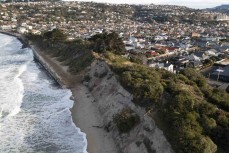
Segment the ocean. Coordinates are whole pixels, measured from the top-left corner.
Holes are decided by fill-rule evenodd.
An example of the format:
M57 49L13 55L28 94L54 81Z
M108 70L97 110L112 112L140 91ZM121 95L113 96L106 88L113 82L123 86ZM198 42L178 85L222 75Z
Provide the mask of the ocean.
M0 34L0 153L87 153L86 149L87 147L86 135L80 131L80 129L76 127L72 120L71 113L69 109L73 107L73 102L70 98L72 94L70 90L61 88L38 63L34 62L32 50L28 48L21 49L22 45L17 38L6 35Z

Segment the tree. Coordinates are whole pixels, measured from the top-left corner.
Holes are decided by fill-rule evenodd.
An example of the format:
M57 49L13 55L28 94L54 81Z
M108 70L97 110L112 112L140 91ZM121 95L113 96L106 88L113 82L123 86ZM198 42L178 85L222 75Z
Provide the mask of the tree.
M107 32L103 32L102 34L98 34L93 36L88 40L92 42L92 46L93 50L100 53L104 53L108 51L110 51L114 53L119 55L124 54L125 50L125 46L122 40L117 33L113 32L108 34Z
M123 109L120 113L115 115L114 117L114 121L120 133L126 133L128 132L136 126L140 121L140 117L132 110L128 108L127 109Z
M59 29L54 29L51 31L45 32L43 35L44 39L47 39L52 41L53 42L62 42L66 41L66 37L67 38L65 34Z

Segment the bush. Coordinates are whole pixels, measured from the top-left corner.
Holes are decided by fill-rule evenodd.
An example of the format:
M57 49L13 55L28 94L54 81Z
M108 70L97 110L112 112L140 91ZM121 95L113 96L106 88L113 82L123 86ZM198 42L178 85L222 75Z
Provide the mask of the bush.
M226 91L229 95L229 85L226 89Z
M120 76L121 80L121 84L129 91L133 94L135 102L140 105L150 105L157 103L160 99L163 93L163 89L164 90L162 85L160 82L160 77L156 71L152 69L144 67L145 66L131 66L133 67L128 67L128 68L124 70Z
M192 81L194 81L197 85L199 87L203 87L207 85L206 79L198 72L194 69L192 68L188 68L184 69L182 72L181 70L181 74L182 74L188 78Z
M212 94L209 98L208 98L210 102L216 105L220 108L226 111L229 111L229 99L228 101L229 97L229 94L222 90L218 89L213 89Z
M94 58L92 54L93 53L87 52L85 52L85 53L81 55L77 58L70 59L67 65L69 66L69 71L74 74L75 74L82 70L91 64Z
M54 29L51 31L46 32L43 34L43 38L46 39L53 41L54 43L58 42L62 42L66 41L66 37L67 38L65 34L59 29Z
M140 121L140 118L133 110L129 109L125 109L123 110L118 114L114 117L114 121L120 133L125 133L130 132L130 130L134 128Z

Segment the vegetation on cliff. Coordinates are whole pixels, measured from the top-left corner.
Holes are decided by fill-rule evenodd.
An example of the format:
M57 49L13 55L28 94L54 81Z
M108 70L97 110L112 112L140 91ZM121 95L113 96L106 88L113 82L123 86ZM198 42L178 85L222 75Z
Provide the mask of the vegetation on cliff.
M27 38L31 41L43 51L49 54L53 57L56 57L59 61L68 66L69 66L69 71L74 74L75 74L90 65L93 60L94 57L93 57L91 49L89 43L85 41L79 40L71 41L67 41L65 36L62 31L58 29L54 29L54 30L43 33L43 35L35 35L29 34L28 33Z
M134 98L133 102L137 105L146 109L148 112L147 114L153 117L159 116L159 120L162 124L161 128L166 135L174 150L178 153L214 153L220 150L220 152L229 152L229 94L225 91L211 88L207 83L204 77L194 69L188 68L184 70L179 74L174 74L164 70L152 68L139 64L133 63L128 59L120 56L124 51L124 47L117 34L113 33L109 34L105 33L94 36L88 41L82 41L78 40L69 42L63 39L55 39L56 36L61 37L61 34L46 34L42 36L29 36L27 37L35 42L45 50L49 54L56 57L69 66L71 72L75 73L83 69L93 61L92 50L100 54L100 58L104 59L110 66L116 75L123 87L131 93ZM128 132L140 122L139 118L135 113L130 110L124 110L114 117L114 120L120 133Z
M125 109L123 110L118 114L114 117L114 121L116 124L120 133L126 133L128 132L135 126L140 122L140 119L138 115L132 110L128 109Z
M213 153L220 149L224 152L228 152L229 132L229 111L227 107L229 103L228 99L229 94L224 91L209 87L205 79L200 73L195 70L190 68L186 69L179 74L174 74L164 70L151 68L143 65L135 64L128 62L128 60L112 53L106 53L106 59L124 87L133 94L135 104L139 105L147 110L155 110L150 112L153 117L156 112L160 117L160 122L163 122L164 127L161 127L167 136L175 151L179 153L204 153L202 152Z
M123 43L121 38L119 37L117 33L113 32L108 34L107 32L103 32L102 34L98 34L91 37L89 40L92 44L92 49L97 52L100 53L104 53L108 51L112 52L116 54L121 55L125 53L125 47L124 43Z

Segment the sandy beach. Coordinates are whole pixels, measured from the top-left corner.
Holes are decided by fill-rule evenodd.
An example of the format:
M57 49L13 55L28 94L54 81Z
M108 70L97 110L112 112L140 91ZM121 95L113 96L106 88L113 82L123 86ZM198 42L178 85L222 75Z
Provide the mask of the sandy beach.
M72 113L73 122L80 128L82 132L86 133L88 143L87 150L90 153L118 153L117 148L112 138L111 134L105 131L102 124L102 119L95 103L93 97L85 86L81 82L83 76L83 72L81 75L72 75L67 71L67 67L63 65L54 58L51 57L43 52L39 51L39 49L32 45L31 47L48 67L53 73L55 73L58 78L65 87L71 90L74 98L74 106L71 111Z

